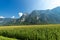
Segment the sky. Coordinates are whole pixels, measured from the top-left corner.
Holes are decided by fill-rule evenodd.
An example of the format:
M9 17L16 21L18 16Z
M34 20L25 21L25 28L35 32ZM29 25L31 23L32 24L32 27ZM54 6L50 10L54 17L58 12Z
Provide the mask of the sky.
M16 18L21 17L23 13L27 13L25 12L31 13L31 11L36 10L41 10L52 9L58 6L60 6L60 0L0 0L0 18Z

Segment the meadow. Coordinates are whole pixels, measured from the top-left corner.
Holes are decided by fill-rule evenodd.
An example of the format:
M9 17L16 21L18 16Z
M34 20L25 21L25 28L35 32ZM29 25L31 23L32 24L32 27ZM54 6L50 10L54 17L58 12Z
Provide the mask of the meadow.
M11 38L13 40L60 40L60 24L51 24L49 25L27 25L15 26L0 26L0 37L1 35L0 40L1 40L1 37L2 39L3 40L4 40L5 37L7 38L5 40L9 40ZM3 36L4 37L2 37L2 36Z

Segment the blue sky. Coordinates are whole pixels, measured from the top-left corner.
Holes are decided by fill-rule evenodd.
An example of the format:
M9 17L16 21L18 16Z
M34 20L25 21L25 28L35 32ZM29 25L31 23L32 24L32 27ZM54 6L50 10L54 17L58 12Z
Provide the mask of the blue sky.
M29 13L33 10L42 10L56 8L54 7L60 6L60 0L0 0L0 17L3 16L9 18L10 17L14 17L12 18L16 17L20 17L18 15L18 13L22 12L20 13L25 12L29 12Z

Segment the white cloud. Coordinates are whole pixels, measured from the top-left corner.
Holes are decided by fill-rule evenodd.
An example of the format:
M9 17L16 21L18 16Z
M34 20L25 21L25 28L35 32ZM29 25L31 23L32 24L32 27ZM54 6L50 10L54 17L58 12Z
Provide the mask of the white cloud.
M15 18L15 16L10 17L13 18Z
M19 16L20 17L24 14L19 12L18 14Z
M60 6L60 0L45 0L44 3L44 7L47 9L52 9L58 6Z
M6 18L4 16L0 16L0 18Z

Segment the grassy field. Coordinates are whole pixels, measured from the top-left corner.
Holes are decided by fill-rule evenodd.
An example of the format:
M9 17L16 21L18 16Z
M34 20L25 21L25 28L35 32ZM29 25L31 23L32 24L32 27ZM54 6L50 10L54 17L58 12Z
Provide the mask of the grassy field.
M52 24L54 25L51 24L49 25L27 25L15 26L0 26L0 36L5 36L1 39L3 39L5 37L11 38L16 38L14 40L18 39L19 40L60 40L60 24ZM7 38L6 40L8 40ZM0 38L1 38L2 37L0 37ZM12 39L12 40L13 40L14 39Z

